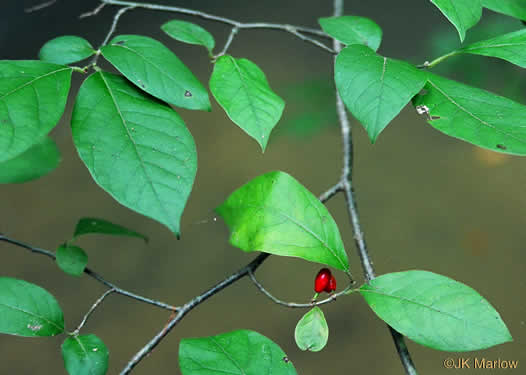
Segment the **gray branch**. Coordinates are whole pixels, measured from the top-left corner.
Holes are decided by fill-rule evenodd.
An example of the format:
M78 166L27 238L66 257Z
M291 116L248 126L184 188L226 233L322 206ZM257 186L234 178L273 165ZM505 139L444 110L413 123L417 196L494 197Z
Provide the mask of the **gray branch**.
M114 292L128 297L132 299L159 307L165 309L173 311L177 311L179 308L162 302L138 295L118 287L105 279L100 275L86 266L84 273L96 280L110 289L114 289ZM6 242L26 249L34 253L44 255L56 261L56 255L51 251L35 247L32 246L6 236L0 233L0 241Z

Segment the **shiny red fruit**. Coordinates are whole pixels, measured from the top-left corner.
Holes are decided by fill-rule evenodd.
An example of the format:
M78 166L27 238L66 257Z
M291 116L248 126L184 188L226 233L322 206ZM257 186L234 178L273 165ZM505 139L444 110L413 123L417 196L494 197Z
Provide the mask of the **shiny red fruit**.
M314 288L314 289L316 293L320 293L326 290L328 287L331 280L332 275L330 270L326 268L322 268L318 273L315 279Z
M334 276L332 274L329 281L329 282L326 288L325 289L326 292L329 293L334 292L336 289L336 280Z

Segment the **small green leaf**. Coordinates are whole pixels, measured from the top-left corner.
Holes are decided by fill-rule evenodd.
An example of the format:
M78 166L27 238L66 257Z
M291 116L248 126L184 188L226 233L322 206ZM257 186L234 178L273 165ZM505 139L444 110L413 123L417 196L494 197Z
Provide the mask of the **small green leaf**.
M335 81L339 92L348 109L364 126L373 144L380 133L389 123L422 88L426 81L426 74L406 62L386 58L378 55L369 48L362 45L351 45L340 52L335 63Z
M79 220L76 226L74 234L74 238L82 235L89 234L102 234L122 236L126 236L142 238L146 242L148 242L148 237L144 235L121 226L102 219L92 218L83 218Z
M201 45L208 49L211 53L215 45L215 41L212 35L206 30L200 26L193 23L179 20L172 20L162 25L161 29L171 37L179 41L191 44Z
M189 69L181 62L177 56L161 43L149 37L136 35L122 35L116 37L107 45L101 48L102 55L136 86L154 96L176 106L184 108L210 111L211 107L207 91Z
M62 344L62 354L65 368L70 375L102 375L106 374L108 367L109 352L105 344L96 336L91 334L89 335L84 335L68 337Z
M50 137L45 137L41 142L37 143L27 150L12 159L0 163L0 184L13 183L22 183L37 179L49 173L57 167L61 159L60 153L54 141Z
M362 286L360 292L375 313L383 320L397 331L418 343L438 350L463 352L483 349L506 342L511 341L512 337L497 311L481 296L473 289L461 283L444 276L425 271L410 271L385 274Z
M304 315L299 321L295 329L295 339L296 343L301 350L307 350L315 352L320 351L326 346L329 334L329 329L322 310L316 306Z
M428 123L446 134L494 151L520 155L526 155L526 107L509 99L432 74L428 72L428 81L423 92L414 98L413 103L416 107L429 112Z
M375 22L368 18L353 16L343 16L339 17L334 17L320 18L319 22L323 30L332 37L347 45L356 44L362 44L376 51L379 47L382 39L382 30Z
M280 347L268 338L256 332L247 330L240 330L209 337L182 339L179 348L179 365L183 375L222 375L226 374L241 375L259 375L263 374L282 375L295 375L296 371L292 363Z
M62 311L56 299L44 289L38 286L25 281L6 277L0 277L0 333L29 337L48 336L53 336L64 332L64 319Z
M61 36L46 42L39 52L39 59L51 63L65 65L80 61L92 56L95 52L93 48L89 42L83 38L76 36Z
M107 72L96 72L86 79L80 89L74 108L72 119L72 130L74 142L81 158L98 184L119 202L127 207L162 223L179 236L180 219L193 185L197 169L197 155L194 140L181 118L173 109L138 90L122 77Z
M459 52L488 56L503 59L526 69L526 28L518 31L513 32L498 36L494 38L471 44L459 50Z
M5 60L0 62L0 162L13 158L27 150L42 139L59 121L65 109L71 81L71 68L39 61L11 61Z
M237 59L225 54L216 61L210 81L210 89L215 98L228 115L231 120L259 143L264 152L271 132L280 119L285 105L283 100L272 91L264 74L257 65L246 59Z
M480 0L431 0L431 1L457 29L461 41L465 40L466 31L478 23L482 14L482 5Z
M276 171L264 174L252 180L231 194L225 202L220 206L216 210L224 219L231 231L230 243L235 246L245 251L261 251L277 255L299 257L306 260L328 265L347 272L349 267L347 255L336 223L324 205L311 193L296 180L285 172Z
M482 4L484 7L496 12L500 13L523 20L526 20L526 2L523 0L482 0Z
M83 273L88 261L88 256L82 248L76 246L68 245L62 245L58 247L56 254L56 263L64 272L73 276L79 276Z

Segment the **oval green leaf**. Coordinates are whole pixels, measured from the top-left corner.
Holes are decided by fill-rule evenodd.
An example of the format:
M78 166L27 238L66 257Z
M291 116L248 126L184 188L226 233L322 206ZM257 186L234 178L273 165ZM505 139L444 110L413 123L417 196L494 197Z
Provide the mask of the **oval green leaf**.
M212 35L206 30L200 26L190 22L178 20L172 20L162 25L161 28L164 32L174 39L186 43L204 46L211 53L215 45L215 41Z
M342 16L338 17L319 18L319 22L322 28L328 35L347 45L356 44L362 44L376 51L379 47L382 39L382 30L375 22L368 18L355 16Z
M483 349L506 342L511 341L512 337L497 311L486 300L470 287L444 276L425 271L410 271L385 274L362 286L360 292L375 313L383 320L397 331L418 343L438 350L463 352Z
M299 257L306 260L328 265L347 272L349 267L347 255L336 223L326 208L318 199L296 180L285 172L276 171L264 174L252 180L232 193L224 203L220 206L216 210L224 219L231 231L230 243L235 246L245 251L261 251L277 255Z
M151 38L137 35L122 35L116 37L107 45L101 48L102 55L113 65L129 80L138 87L152 95L169 103L183 108L210 111L211 107L207 91L189 69L181 62L177 56L161 43Z
M526 69L526 28L518 31L513 32L498 36L494 38L471 44L459 50L459 52L481 55L503 59L521 67Z
M365 128L373 144L380 133L389 123L422 88L426 81L426 74L406 62L389 59L378 55L369 48L362 45L352 45L342 50L335 61L335 80L339 93L350 112L360 121Z
M466 31L478 23L482 15L482 5L480 0L431 0L431 1L455 27L459 34L461 42L465 40Z
M70 337L65 340L62 345L62 354L65 368L70 375L102 375L106 374L108 368L109 352L105 344L97 336L90 334Z
M216 61L210 81L210 90L217 101L225 111L231 120L259 143L264 152L271 132L281 117L285 103L279 96L272 91L264 74L257 65L246 59L237 59L225 54Z
M146 242L148 242L148 237L144 235L134 231L128 229L124 227L110 222L106 220L95 218L83 218L79 220L76 226L74 234L74 238L82 235L89 234L101 234L122 236L126 236L142 238Z
M39 59L51 63L65 65L80 61L92 56L95 52L91 44L83 38L76 36L61 36L46 42L39 52Z
M25 281L6 277L0 277L0 333L29 337L48 336L53 336L64 332L64 320L63 313L56 299L44 289L38 286Z
M22 183L37 179L53 171L59 165L61 158L60 153L54 141L50 137L45 137L42 141L36 144L21 154L9 160L0 163L0 184L13 183Z
M304 351L307 350L315 352L320 351L325 347L328 341L329 329L322 310L316 306L303 316L298 323L295 329L295 341L299 348Z
M38 142L58 123L64 111L70 87L72 68L38 61L6 61L0 61L0 162L11 159L25 151Z
M88 261L88 256L82 248L76 246L68 245L62 245L57 248L56 254L56 262L60 269L61 269L66 273L73 276L79 276L83 273Z
M209 337L182 339L179 348L179 365L183 375L222 375L226 374L247 375L259 375L263 374L282 375L295 375L296 371L292 363L280 347L270 339L256 332L247 330L240 330Z
M526 2L523 0L481 0L484 7L496 12L500 13L523 20L526 20Z
M180 116L168 106L153 99L134 87L122 77L104 72L99 72L90 76L81 86L75 105L72 118L72 129L74 142L81 158L97 183L123 205L135 211L161 222L178 235L180 227L180 219L193 185L197 168L197 155L194 141Z
M473 144L499 152L521 155L526 155L526 107L509 99L429 73L427 83L423 92L414 98L413 103L417 108L428 112L428 124L450 136L461 139Z

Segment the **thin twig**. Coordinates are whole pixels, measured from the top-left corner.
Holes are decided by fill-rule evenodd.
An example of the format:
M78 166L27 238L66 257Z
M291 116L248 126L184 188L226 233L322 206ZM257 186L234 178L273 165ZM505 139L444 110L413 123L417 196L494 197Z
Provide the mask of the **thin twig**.
M80 323L73 333L76 336L86 323L89 318L100 304L101 304L108 295L117 291L113 288L111 288L106 291L101 297L100 296L85 315Z
M98 14L107 4L105 3L101 3L93 10L88 12L82 13L80 16L79 14L79 19L90 17Z
M122 15L126 12L135 8L137 7L133 6L128 6L123 8L122 8L115 14L111 27L104 40L99 48L106 45L111 37L115 31L119 20Z
M249 273L249 277L260 291L268 297L274 302L280 305L290 308L309 308L321 305L335 301L338 297L348 293L352 288L353 284L349 284L346 288L341 291L337 293L332 294L329 298L319 301L312 301L309 303L299 303L282 301L274 296L263 287L258 281L255 277L254 273L251 270Z
M341 182L338 182L322 194L320 195L319 199L322 203L327 201L333 197L335 195L343 190Z
M231 31L223 49L218 55L214 57L214 60L220 57L221 56L225 55L234 39L235 35L238 33L239 29L238 27L233 27Z
M375 273L372 261L368 251L363 232L361 228L352 182L353 146L351 128L347 115L343 101L337 91L337 101L336 105L342 134L344 161L341 182L344 192L347 204L347 208L354 233L354 237L365 275L366 280L371 282L375 277ZM417 375L416 369L406 345L403 336L388 325L391 334L401 361L407 375ZM343 12L343 0L334 0L334 16L342 16ZM335 39L333 41L333 48L338 54L343 46Z
M180 308L162 302L138 295L118 287L105 279L97 273L86 266L84 273L111 289L114 289L115 293L123 295L135 300L156 306L168 310L177 310ZM1 234L0 235L0 240L26 249L34 253L44 255L54 260L56 259L55 254L51 251L35 247L13 239Z
M24 10L25 13L30 13L38 11L51 6L57 2L57 0L51 0L25 9Z
M309 34L329 38L327 34L321 30L307 27L297 26L287 24L283 24L259 22L244 23L224 17L214 15L191 9L172 6L168 6L159 4L143 3L131 1L109 0L99 0L104 4L140 8L152 10L177 13L191 15L205 19L219 22L230 25L239 29L256 29L260 28L280 30L288 32L305 41L313 44L325 50L330 53L334 53L334 51L320 42L302 34ZM96 14L94 10L92 13Z
M261 253L251 262L236 272L232 274L208 290L192 299L187 303L181 307L176 316L154 337L129 361L125 368L121 371L121 375L129 374L135 366L153 350L174 327L182 320L184 316L194 308L209 298L245 276L250 272L255 271L264 261L271 254L265 253Z

